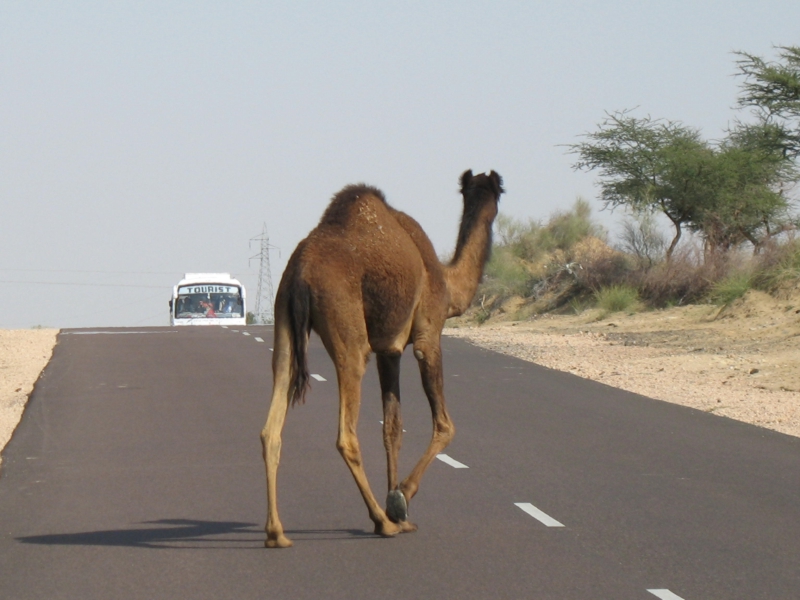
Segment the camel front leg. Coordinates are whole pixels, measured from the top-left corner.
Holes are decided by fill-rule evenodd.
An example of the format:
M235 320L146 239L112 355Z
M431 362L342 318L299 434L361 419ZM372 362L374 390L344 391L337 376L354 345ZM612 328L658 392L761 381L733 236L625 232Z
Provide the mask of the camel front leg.
M423 386L432 411L433 433L429 446L408 477L400 484L399 488L408 503L417 493L422 476L433 460L451 441L455 432L454 426L447 412L443 390L443 375L441 353L440 346L419 346L415 343L415 355L419 364Z
M364 370L362 365L361 369L349 368L337 368L340 398L339 431L337 442L337 448L345 461L354 478L368 509L369 515L375 526L375 533L387 537L395 535L401 531L400 527L389 519L384 511L377 502L370 488L363 466L362 457L356 431L360 406L361 380Z

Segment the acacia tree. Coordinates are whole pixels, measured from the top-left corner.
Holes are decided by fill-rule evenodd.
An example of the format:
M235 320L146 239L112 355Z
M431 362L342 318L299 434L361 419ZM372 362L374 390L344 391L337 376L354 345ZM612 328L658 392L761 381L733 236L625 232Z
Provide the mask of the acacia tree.
M601 197L605 208L628 207L637 212L653 210L662 212L673 224L675 232L665 256L670 259L681 237L683 228L696 220L698 209L709 196L715 152L701 138L697 130L672 121L657 119L632 117L627 110L613 113L609 113L596 132L584 134L587 141L567 146L570 152L579 157L572 167L577 170L598 170L600 174Z
M758 117L759 126L765 126L768 133L761 141L769 144L768 148L779 150L785 157L791 159L800 157L800 46L778 47L780 60L769 62L760 57L743 52L738 52L737 66L740 74L744 79L738 105L743 108L748 107L752 108Z
M597 170L600 174L601 197L605 208L628 207L635 212L660 211L672 222L676 232L665 254L669 261L685 226L703 235L708 252L729 249L747 241L752 244L756 253L776 233L792 226L788 193L800 178L796 162L800 154L800 47L780 47L779 61L770 62L750 54L739 52L737 64L743 83L738 106L752 108L757 116L756 123L737 123L726 139L713 146L701 138L697 130L676 122L650 118L636 119L626 111L609 113L596 132L584 134L586 141L566 146L579 158L573 166L576 170Z
M709 172L708 195L698 206L690 227L703 235L707 252L724 251L750 241L756 254L770 238L791 226L790 205L783 192L785 184L794 178L793 165L773 149L769 149L760 141L752 138L753 129L748 127L747 131L735 131L715 149L713 164Z
M740 197L752 199L747 206L751 210L740 210L741 229L746 238L753 243L756 251L777 232L796 227L789 212L790 202L787 198L798 179L797 159L800 155L800 47L778 47L779 57L778 61L767 61L760 57L738 51L737 67L743 80L738 101L739 108L751 108L756 117L756 123L737 123L723 147L738 165Z

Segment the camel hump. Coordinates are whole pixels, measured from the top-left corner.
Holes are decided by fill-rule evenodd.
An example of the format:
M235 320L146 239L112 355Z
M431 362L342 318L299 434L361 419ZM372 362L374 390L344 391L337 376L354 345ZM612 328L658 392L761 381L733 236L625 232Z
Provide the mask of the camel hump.
M320 221L320 225L346 225L351 217L353 207L361 201L368 197L373 198L386 205L386 200L384 195L378 188L364 184L356 184L354 185L348 185L335 195L323 215Z

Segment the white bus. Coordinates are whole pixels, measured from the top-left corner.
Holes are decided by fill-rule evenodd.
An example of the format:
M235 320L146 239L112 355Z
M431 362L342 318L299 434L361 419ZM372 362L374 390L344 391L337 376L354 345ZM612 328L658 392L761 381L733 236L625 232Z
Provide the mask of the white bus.
M184 277L173 289L172 297L169 303L170 309L170 321L172 326L193 325L246 325L246 294L244 286L228 273L186 273Z

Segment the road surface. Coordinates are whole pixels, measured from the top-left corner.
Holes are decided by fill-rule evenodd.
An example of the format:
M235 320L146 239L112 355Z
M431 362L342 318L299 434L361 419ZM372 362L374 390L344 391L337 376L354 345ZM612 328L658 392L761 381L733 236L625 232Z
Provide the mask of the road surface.
M296 546L286 550L264 550L265 484L259 437L269 403L272 333L269 327L195 328L65 330L4 455L0 492L0 598L222 598L363 599L453 598L771 600L800 598L800 439L643 397L484 350L455 339L444 339L445 392L457 432L454 442L427 472L409 513L420 531L385 540L375 536L360 495L335 447L338 402L333 367L316 337L311 338L310 367L315 376L307 403L289 410L278 482L281 518ZM421 454L431 435L430 416L413 356L404 356L401 388L405 434L400 464L403 477ZM365 377L359 432L368 475L377 497L386 493L379 387L373 364Z

